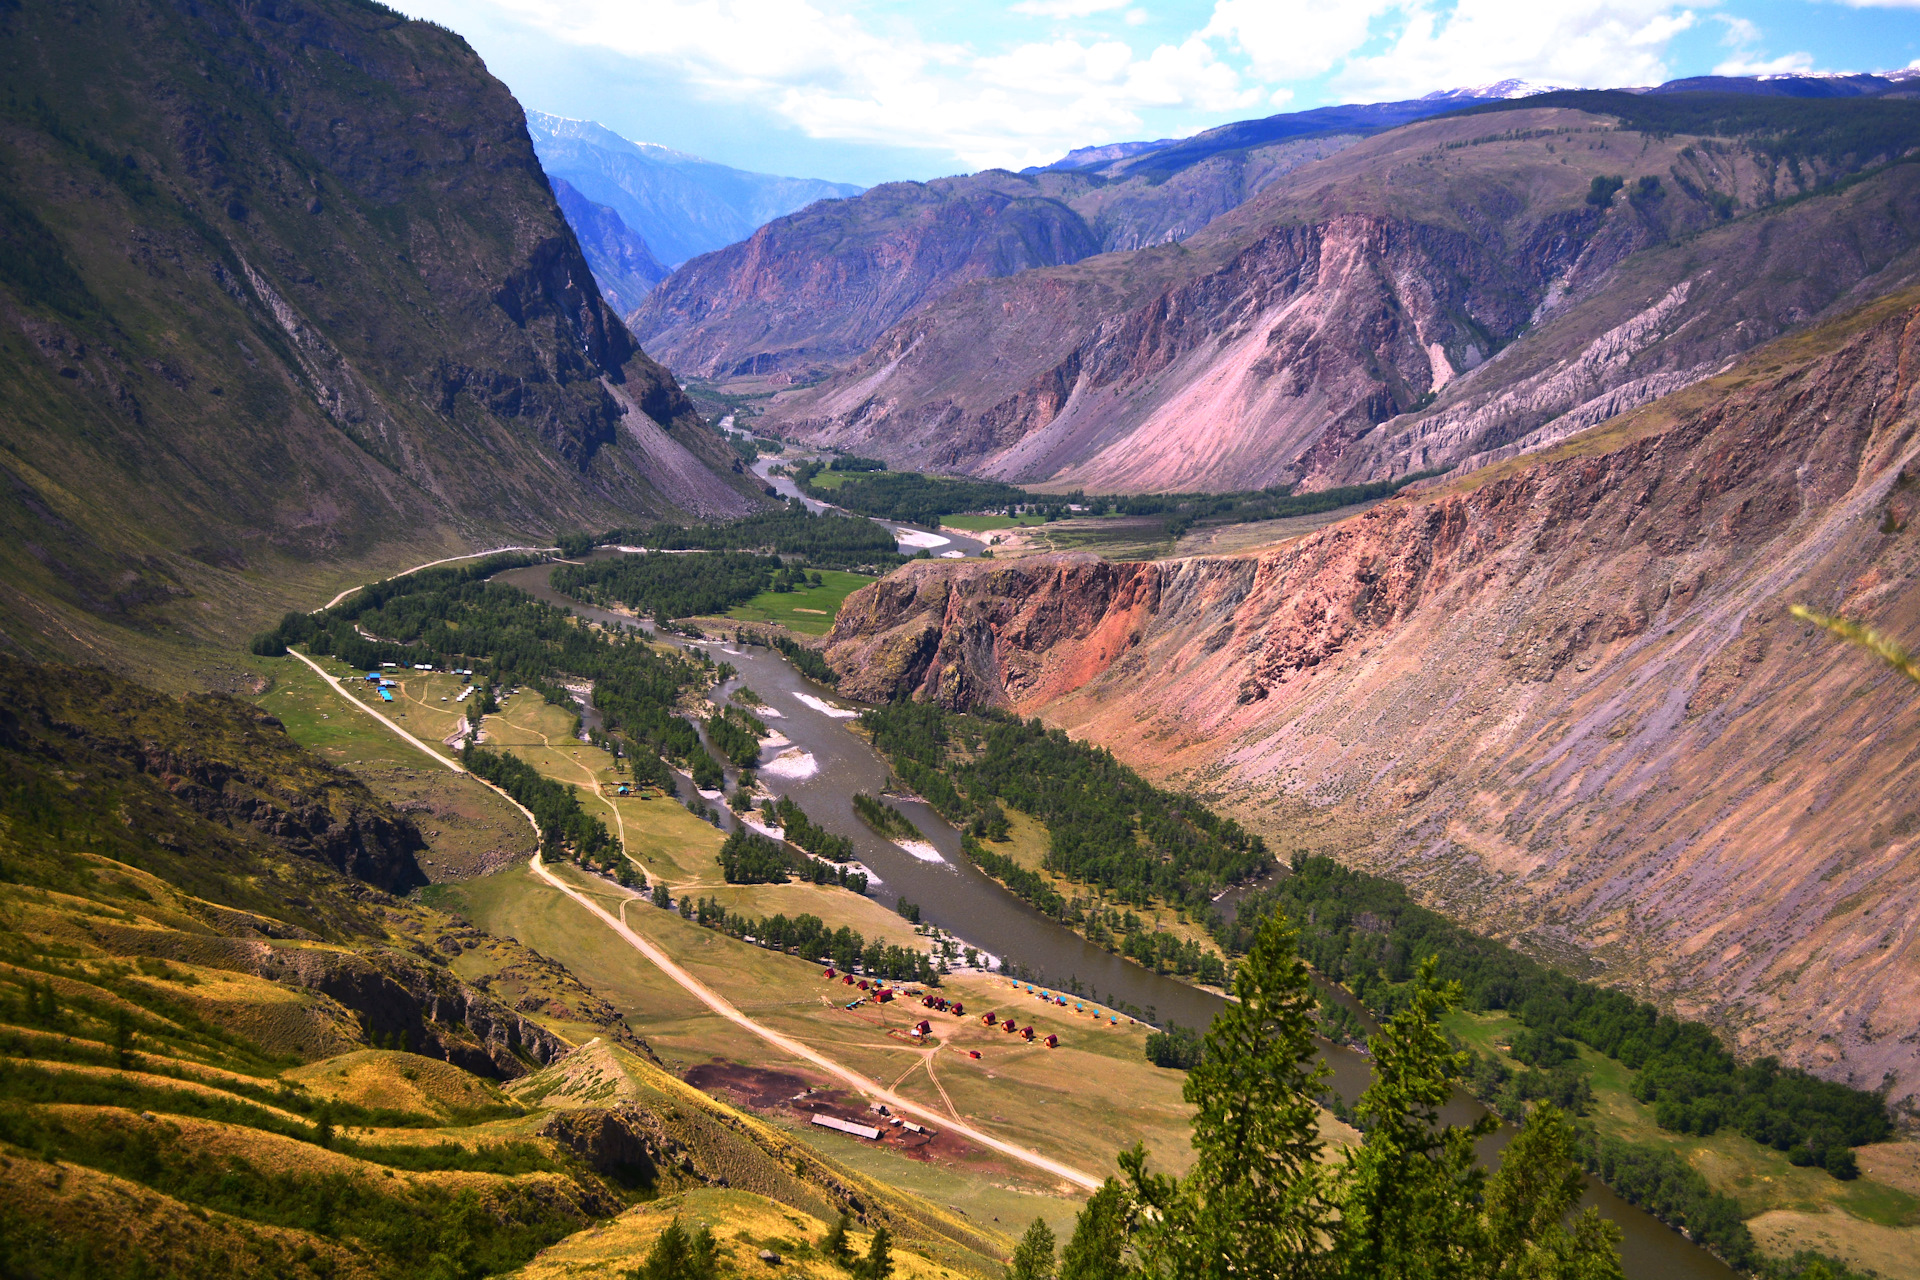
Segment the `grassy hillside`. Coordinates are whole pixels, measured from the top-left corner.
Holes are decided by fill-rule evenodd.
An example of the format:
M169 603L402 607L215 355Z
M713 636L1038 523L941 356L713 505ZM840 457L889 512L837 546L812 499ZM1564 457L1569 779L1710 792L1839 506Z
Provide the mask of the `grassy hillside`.
M768 1214L788 1205L809 1221L851 1213L864 1230L886 1222L921 1274L988 1275L1009 1241L835 1163L664 1073L618 1012L551 958L366 882L416 885L420 832L358 781L290 741L276 720L219 694L174 700L95 671L0 660L0 1246L10 1271L111 1277L170 1275L210 1266L235 1276L477 1276L517 1268L542 1249L646 1199L715 1184L737 1189ZM607 1255L633 1266L649 1244L643 1235Z
M312 605L337 582L484 545L663 514L745 512L752 503L723 443L702 425L670 376L643 355L599 295L532 153L519 106L456 35L372 4L333 0L292 8L146 3L0 10L0 420L7 453L0 531L16 549L0 572L0 635L17 651L90 656L185 687L211 684L206 645L231 644L290 604Z

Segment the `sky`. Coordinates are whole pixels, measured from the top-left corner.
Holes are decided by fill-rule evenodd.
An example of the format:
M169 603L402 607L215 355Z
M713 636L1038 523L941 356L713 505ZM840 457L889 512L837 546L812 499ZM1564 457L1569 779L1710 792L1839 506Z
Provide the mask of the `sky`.
M461 33L527 108L599 122L631 140L653 142L745 169L863 184L1046 163L1081 145L1187 135L1225 122L1338 103L1388 101L1512 78L1565 87L1645 86L1688 75L1882 71L1920 65L1920 0L1612 0L817 0L399 0L398 8Z

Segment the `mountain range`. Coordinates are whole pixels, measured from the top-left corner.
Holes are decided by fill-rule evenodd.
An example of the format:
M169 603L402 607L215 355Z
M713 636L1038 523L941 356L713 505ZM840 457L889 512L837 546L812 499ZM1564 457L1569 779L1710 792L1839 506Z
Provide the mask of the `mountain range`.
M916 564L848 599L827 642L845 694L879 703L906 697L1036 716L1219 805L1279 847L1327 854L1392 876L1449 917L1718 1027L1751 1058L1769 1056L1885 1095L1900 1115L1920 1104L1920 1054L1910 1030L1920 979L1915 960L1920 704L1907 680L1789 615L1795 603L1856 618L1892 637L1920 633L1920 392L1915 385L1920 289L1909 288L1716 365L1706 378L1533 454L1477 469L1303 536L1281 532L1239 554L1125 562L1084 553Z
M816 202L859 195L861 187L815 179L782 177L740 170L654 144L633 142L592 121L571 120L535 111L527 113L528 128L543 169L552 177L567 182L587 199L612 209L660 261L672 266L744 239L766 222Z
M1401 102L1321 109L1232 124L1184 140L1090 148L1044 169L893 185L777 219L741 243L682 265L628 319L638 338L673 368L767 392L762 425L801 440L879 456L894 465L1103 492L1331 485L1380 480L1531 448L1678 387L1785 329L1897 286L1908 270L1910 171L1898 162L1915 137L1911 77L1896 75L1682 81L1638 91L1572 92L1505 83Z

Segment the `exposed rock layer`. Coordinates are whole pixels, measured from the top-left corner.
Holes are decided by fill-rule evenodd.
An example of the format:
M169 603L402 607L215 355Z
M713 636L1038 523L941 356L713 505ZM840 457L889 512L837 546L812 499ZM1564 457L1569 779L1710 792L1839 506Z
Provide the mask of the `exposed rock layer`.
M1195 787L1287 848L1311 846L1398 878L1448 914L1719 1024L1740 1045L1870 1089L1891 1078L1896 1101L1920 1091L1920 1046L1910 1016L1920 999L1920 697L1901 679L1786 615L1793 602L1846 611L1900 636L1920 633L1917 441L1920 316L1910 296L1840 329L1773 345L1737 370L1644 408L1524 465L1509 462L1434 495L1400 499L1292 542L1240 558L1111 565L1088 556L914 564L848 599L827 646L847 693L875 700L906 691L953 705L1002 703L1089 735L1148 773Z
M1181 244L968 283L902 320L833 378L776 396L763 422L786 435L885 458L890 464L1104 492L1239 489L1294 482L1308 488L1395 477L1536 448L1710 373L1741 352L1831 308L1845 308L1913 278L1920 179L1907 165L1806 201L1786 201L1819 178L1811 168L1796 175L1760 150L1615 130L1611 119L1562 108L1503 113L1504 133L1489 133L1488 116L1410 124L1291 171ZM1600 205L1589 200L1592 179L1623 173L1648 178Z

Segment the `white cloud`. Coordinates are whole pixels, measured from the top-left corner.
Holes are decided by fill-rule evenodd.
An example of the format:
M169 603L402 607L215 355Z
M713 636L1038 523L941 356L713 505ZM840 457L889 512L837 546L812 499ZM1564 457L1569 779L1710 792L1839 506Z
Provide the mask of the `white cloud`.
M1755 23L1743 18L1714 13L1713 18L1727 26L1721 42L1736 51L1713 68L1712 74L1722 76L1749 76L1779 74L1807 74L1814 70L1814 60L1808 52L1794 52L1770 58L1759 49L1765 34Z
M950 151L971 167L1017 167L1050 161L1074 146L1137 135L1143 109L1173 107L1220 113L1245 109L1263 99L1264 89L1242 86L1240 75L1197 35L1140 55L1119 39L1053 39L984 56L967 46L925 40L902 22L881 31L849 14L825 10L803 0L653 0L641 7L622 0L494 0L501 8L572 44L610 49L718 96L764 102L811 137ZM1085 12L1098 0L1024 0L1029 9Z
M1331 4L1307 0L1217 0L1203 36L1221 41L1245 54L1255 75L1270 80L1308 78L1322 74L1361 46L1368 38L1370 22L1394 6L1393 0L1356 0Z
M1009 7L1009 11L1020 15L1059 19L1079 19L1124 6L1129 0L1021 0Z
M1142 26L1150 20L1150 14L1144 9L1136 8L1128 11L1124 16L1125 23L1130 26Z
M1794 52L1769 59L1749 51L1743 51L1713 67L1712 74L1720 76L1751 76L1775 74L1808 74L1814 71L1814 59L1807 52Z
M1358 98L1404 98L1443 88L1516 78L1573 86L1596 87L1659 83L1669 77L1665 59L1668 42L1695 23L1695 13L1669 0L1563 0L1559 4L1532 0L1461 0L1446 14L1417 0L1396 6L1401 24L1381 51L1349 59L1335 81Z

